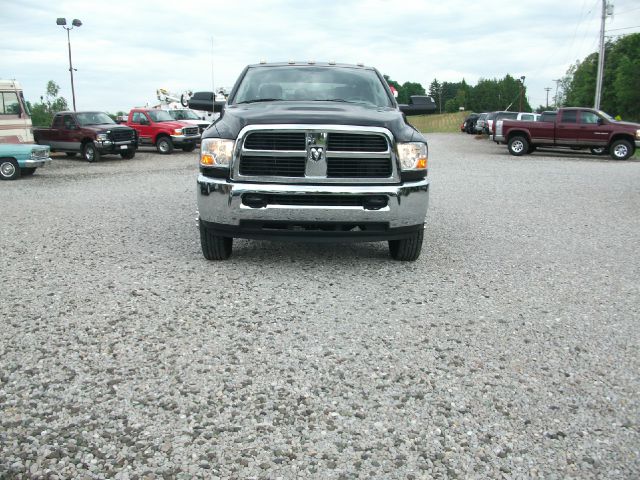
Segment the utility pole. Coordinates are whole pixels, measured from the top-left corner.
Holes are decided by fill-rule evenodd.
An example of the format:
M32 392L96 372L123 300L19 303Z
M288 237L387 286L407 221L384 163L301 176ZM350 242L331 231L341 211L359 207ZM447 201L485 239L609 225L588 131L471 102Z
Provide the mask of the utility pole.
M551 81L554 81L556 84L556 88L554 100L554 105L557 110L558 107L558 89L559 85L562 80L563 79L555 79Z
M523 110L523 102L524 86L525 76L521 76L520 79L519 101L519 110L517 111L522 112Z
M613 5L606 0L602 0L601 26L600 29L600 45L598 61L598 65L596 89L595 96L594 107L597 111L600 108L604 68L605 46L605 27L606 17L613 15Z
M549 91L552 89L549 87L545 87L544 89L546 92L546 109L550 108L549 107Z

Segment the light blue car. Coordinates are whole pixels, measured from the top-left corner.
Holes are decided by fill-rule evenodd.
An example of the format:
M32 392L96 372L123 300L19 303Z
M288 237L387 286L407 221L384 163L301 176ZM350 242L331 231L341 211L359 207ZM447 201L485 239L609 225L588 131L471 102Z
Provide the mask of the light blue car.
M0 143L0 179L5 180L14 180L22 176L32 175L38 167L43 166L51 161L50 154L50 147L36 144L22 144Z

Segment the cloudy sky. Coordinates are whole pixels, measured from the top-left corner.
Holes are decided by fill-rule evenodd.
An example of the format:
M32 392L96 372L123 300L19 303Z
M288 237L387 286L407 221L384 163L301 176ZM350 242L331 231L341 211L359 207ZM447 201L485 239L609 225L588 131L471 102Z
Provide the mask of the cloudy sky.
M436 1L326 0L321 2L286 0L211 0L207 1L119 0L1 0L0 78L14 78L22 83L27 100L38 101L49 79L59 83L62 95L71 103L66 31L56 24L56 17L79 18L84 25L71 31L77 109L96 109L113 112L155 101L155 90L162 87L174 92L210 90L212 84L230 88L245 65L261 61L312 60L370 64L399 82L416 81L427 87L433 79L474 83L480 78L499 78L508 73L516 77L525 75L529 102L533 106L546 103L545 87L551 87L550 102L556 89L553 80L562 77L570 64L597 50L602 0L546 0ZM636 0L614 0L615 16L607 20L607 35L640 32L640 3Z

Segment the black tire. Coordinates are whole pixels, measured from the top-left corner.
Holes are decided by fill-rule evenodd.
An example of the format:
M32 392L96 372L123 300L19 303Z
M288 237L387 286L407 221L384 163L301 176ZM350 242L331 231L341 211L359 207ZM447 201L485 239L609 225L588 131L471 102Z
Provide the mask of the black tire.
M5 180L15 180L21 177L21 169L19 165L15 159L5 158L0 160L0 179Z
M521 136L514 136L509 139L508 144L508 149L510 153L515 156L521 156L528 153L529 146L529 142L525 137Z
M91 163L99 161L101 156L99 150L95 146L93 142L88 142L83 145L82 151L82 155L85 160Z
M591 146L590 151L593 155L605 155L609 153L609 150L605 147L592 147Z
M70 158L72 158L76 156L77 154L77 152L65 152L65 155Z
M390 256L395 260L404 261L414 261L418 259L420 255L423 241L424 229L422 228L408 238L397 240L388 240Z
M626 160L634 154L634 147L629 141L620 139L613 142L610 147L609 150L611 157L615 160Z
M23 177L26 176L30 176L34 174L36 170L36 167L32 167L28 168L22 168L21 170L21 174Z
M131 149L124 152L121 152L120 155L123 159L131 159L135 157L136 150Z
M204 257L208 260L225 260L229 258L232 252L233 238L229 237L223 237L215 235L200 221L199 225L200 229L201 246Z
M171 138L166 136L161 136L163 137L158 138L156 144L157 151L162 154L169 154L173 152L174 146Z
M185 152L192 152L196 147L195 143L191 143L193 144L184 145L182 146L182 150Z

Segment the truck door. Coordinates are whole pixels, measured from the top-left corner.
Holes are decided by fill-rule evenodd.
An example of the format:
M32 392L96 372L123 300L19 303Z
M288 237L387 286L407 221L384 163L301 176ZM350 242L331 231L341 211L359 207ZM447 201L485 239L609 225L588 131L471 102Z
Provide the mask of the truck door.
M80 129L73 115L71 114L64 114L62 119L63 123L63 127L60 133L60 139L59 144L61 149L72 151L80 151L81 147Z
M569 145L574 146L578 143L579 129L577 121L578 114L578 110L562 110L559 119L556 123L555 142L558 145Z
M606 146L609 141L611 126L604 123L605 121L593 111L584 110L580 111L579 120L579 133L578 142L580 145L591 146Z
M150 121L147 117L143 112L134 112L131 119L132 124L131 126L137 130L139 135L139 141L141 145L147 145L152 144L152 133L150 125Z

